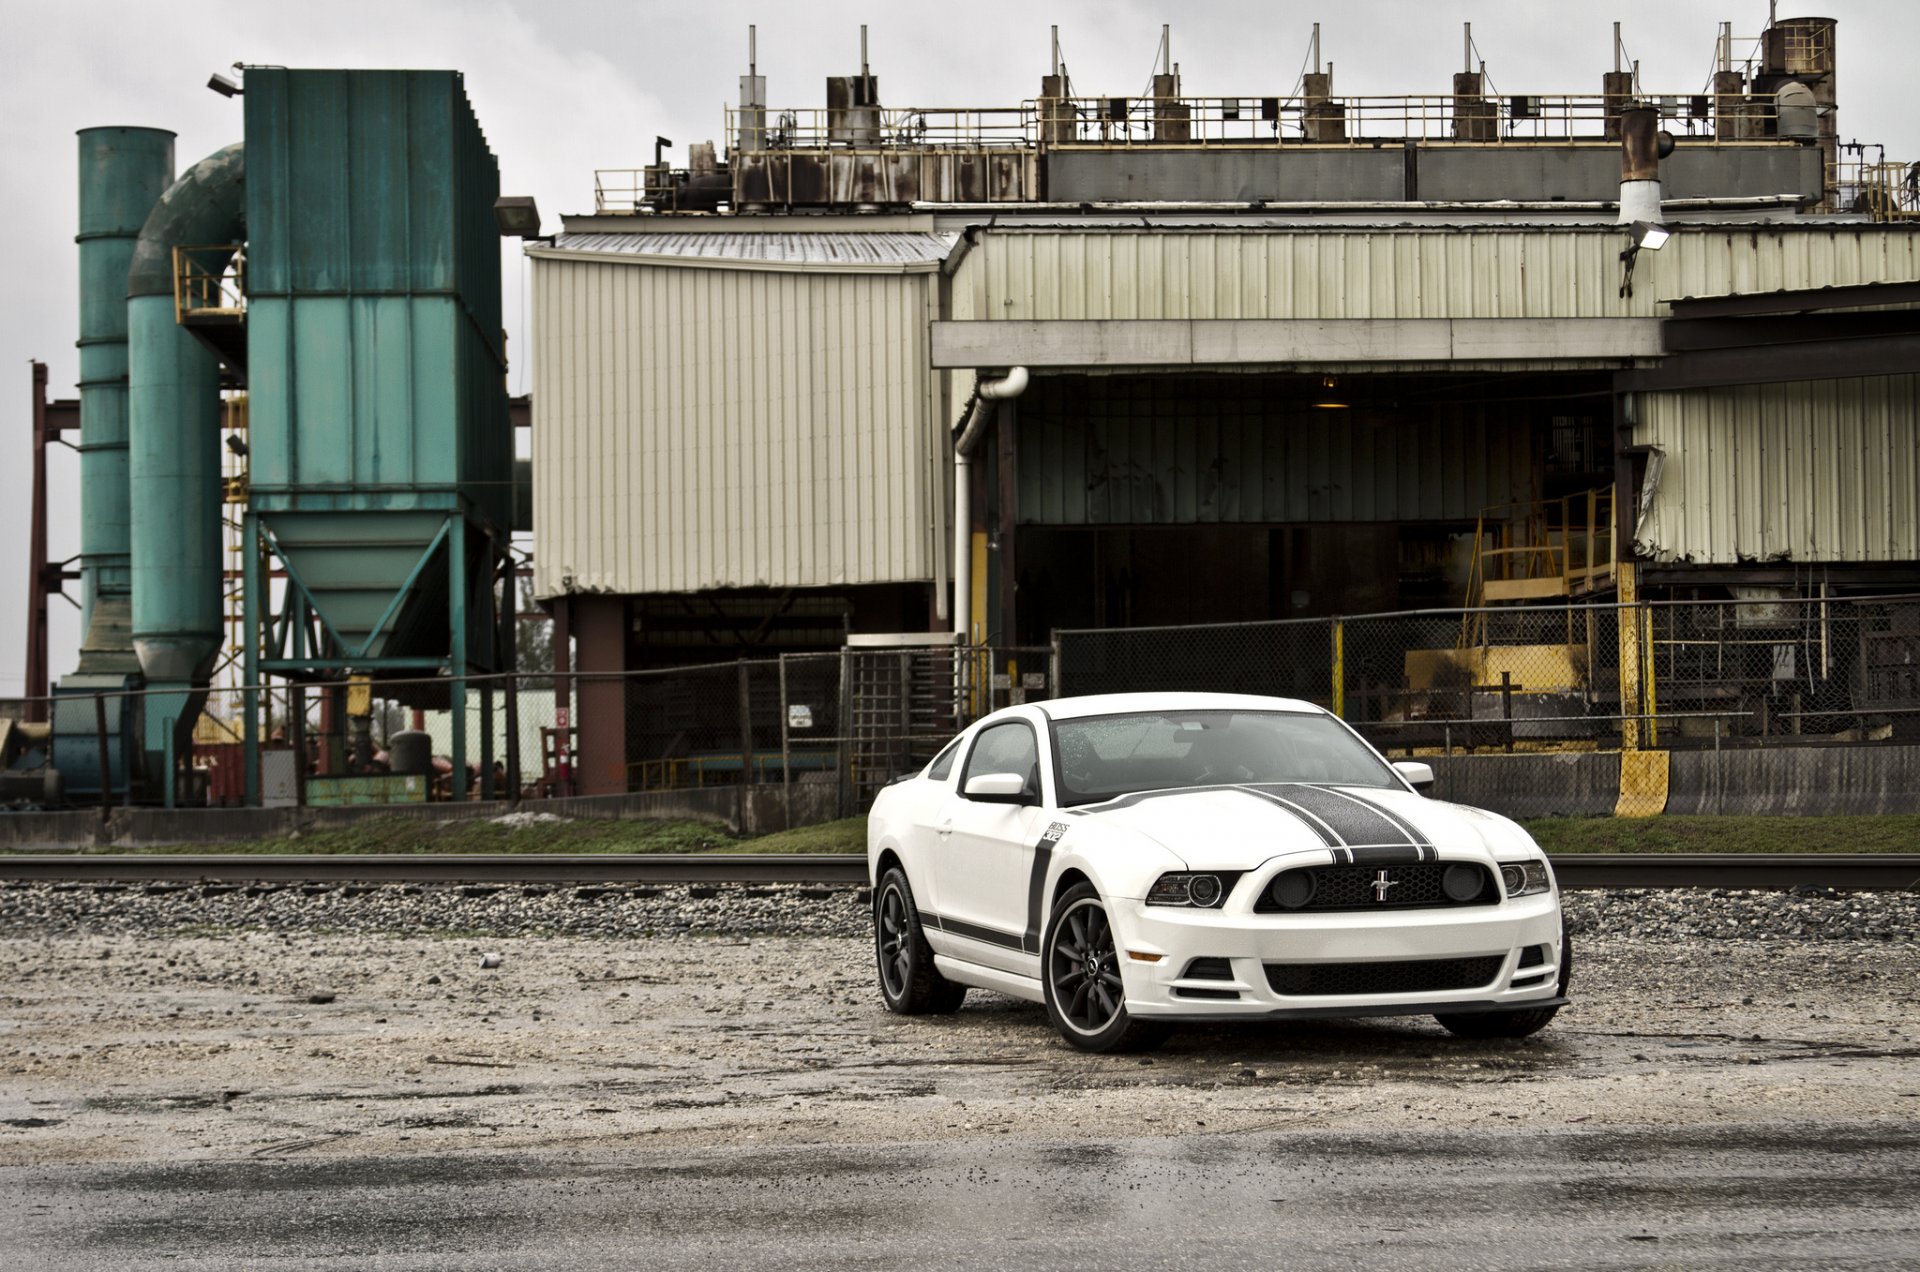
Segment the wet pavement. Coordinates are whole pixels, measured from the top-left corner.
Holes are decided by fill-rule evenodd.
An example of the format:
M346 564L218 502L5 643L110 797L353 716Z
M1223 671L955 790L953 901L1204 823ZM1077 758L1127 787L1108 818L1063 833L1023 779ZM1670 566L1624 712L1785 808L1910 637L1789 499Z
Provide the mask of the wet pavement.
M227 1163L0 1172L0 1247L10 1268L715 1268L962 1266L972 1268L1565 1268L1912 1269L1920 1244L1913 1180L1920 1176L1920 1131L1903 1128L1786 1124L1661 1131L1278 1132L1067 1142L980 1142L660 1154L644 1151Z
M1579 947L1574 1008L1524 1042L1464 1042L1410 1018L1184 1031L1153 1057L1091 1058L1064 1048L1036 1008L977 992L954 1018L899 1019L878 1010L865 943L841 938L480 939L220 932L153 939L57 933L0 944L0 1268L896 1267L918 1258L975 1267L1910 1268L1920 1263L1919 952L1903 941L1792 942L1591 935Z

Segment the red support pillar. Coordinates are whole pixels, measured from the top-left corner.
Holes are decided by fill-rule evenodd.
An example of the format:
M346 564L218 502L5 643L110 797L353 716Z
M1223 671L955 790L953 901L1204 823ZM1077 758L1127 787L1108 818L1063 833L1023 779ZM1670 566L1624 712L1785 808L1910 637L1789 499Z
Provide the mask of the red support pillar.
M48 368L43 362L32 362L32 432L29 597L27 610L26 661L23 695L28 699L24 718L29 722L47 721L45 698L49 692L49 601L52 594L62 592L64 582L79 575L48 559L46 449L66 431L79 428L78 403L69 399L51 402L47 399Z
M554 716L553 794L563 796L574 795L572 730L572 666L571 605L569 597L561 596L552 602L553 626L552 631L555 699Z
M573 634L578 644L577 741L574 768L581 795L624 794L628 789L627 757L626 662L628 626L626 597L576 594L567 598Z

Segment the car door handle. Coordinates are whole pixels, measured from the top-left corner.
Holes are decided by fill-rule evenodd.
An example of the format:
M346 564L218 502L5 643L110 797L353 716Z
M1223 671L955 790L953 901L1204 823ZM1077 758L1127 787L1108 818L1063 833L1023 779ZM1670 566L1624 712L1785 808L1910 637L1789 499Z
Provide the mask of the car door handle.
M953 833L954 826L952 818L950 817L937 826L937 832L943 840L948 837Z

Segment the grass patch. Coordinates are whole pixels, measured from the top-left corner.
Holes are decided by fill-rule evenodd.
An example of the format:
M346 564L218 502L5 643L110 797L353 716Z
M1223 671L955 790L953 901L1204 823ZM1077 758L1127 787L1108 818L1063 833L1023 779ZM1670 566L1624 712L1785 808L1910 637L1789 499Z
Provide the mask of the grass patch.
M1548 818L1522 822L1544 850L1550 854L1615 853L1621 854L1706 853L1772 854L1785 853L1907 853L1920 851L1920 815L1844 816L1674 816L1635 819L1593 818Z
M734 837L721 825L694 821L578 820L505 824L481 818L437 821L377 816L349 825L255 840L156 845L134 850L166 854L479 854L483 853L630 854L742 853L753 854L862 854L866 846L866 818L854 817L758 837ZM1522 822L1545 851L1555 854L1606 853L1920 853L1920 815L1796 817L1794 816L1665 816L1645 819L1549 818Z
M743 842L730 835L724 826L694 821L582 820L504 824L481 818L438 821L396 817L374 817L345 826L314 828L297 834L250 840L153 845L136 850L164 854L188 853L325 855L348 854L602 853L679 854L738 850Z
M836 853L865 854L867 846L867 818L860 816L795 829L759 837L735 840L715 851L769 854L832 854Z

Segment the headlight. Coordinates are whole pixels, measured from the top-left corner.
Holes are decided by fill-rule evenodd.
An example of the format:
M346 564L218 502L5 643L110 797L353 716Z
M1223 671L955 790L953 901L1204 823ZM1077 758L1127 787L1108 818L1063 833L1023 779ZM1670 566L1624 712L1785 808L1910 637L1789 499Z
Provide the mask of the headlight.
M1501 865L1500 869L1503 886L1509 898L1518 897L1550 891L1551 885L1547 864L1539 859L1525 862Z
M1198 908L1216 908L1222 904L1227 893L1238 876L1238 872L1225 874L1217 873L1169 873L1158 878L1149 889L1146 899L1148 905L1175 906Z

